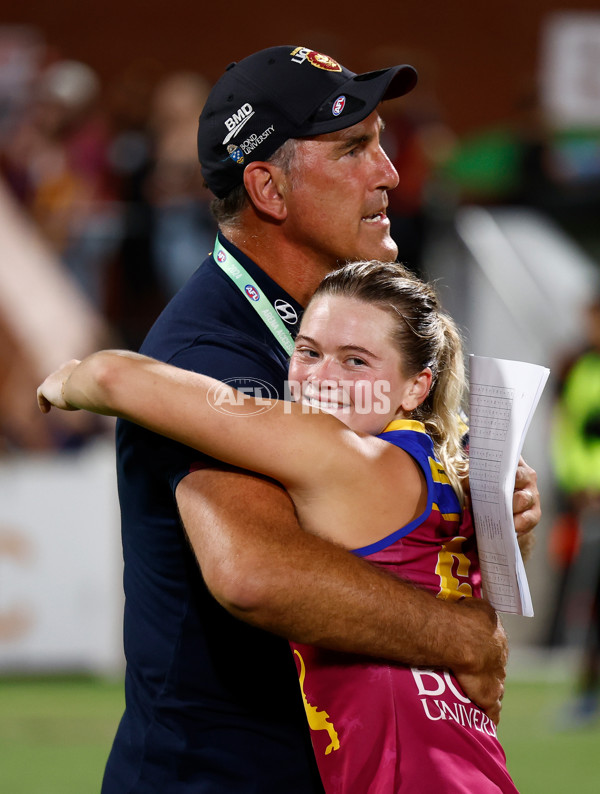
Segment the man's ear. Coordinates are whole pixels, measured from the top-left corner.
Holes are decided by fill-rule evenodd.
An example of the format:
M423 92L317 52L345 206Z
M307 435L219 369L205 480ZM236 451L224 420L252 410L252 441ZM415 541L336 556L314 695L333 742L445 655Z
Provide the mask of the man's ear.
M255 161L246 166L244 173L244 183L248 194L253 204L257 210L279 221L283 221L287 216L287 207L284 199L285 187L285 177L279 168L267 162Z
M430 392L432 381L432 373L431 368L427 367L413 378L406 393L402 402L402 409L409 413L414 410L425 401Z

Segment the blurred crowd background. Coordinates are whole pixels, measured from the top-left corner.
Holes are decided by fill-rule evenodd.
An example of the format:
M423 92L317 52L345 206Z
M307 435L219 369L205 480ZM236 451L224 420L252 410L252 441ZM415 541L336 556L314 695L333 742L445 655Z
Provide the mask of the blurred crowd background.
M406 62L420 70L419 88L408 97L384 105L385 147L400 174L400 187L390 194L389 212L401 259L422 276L438 279L444 300L464 327L470 352L532 361L550 367L553 375L529 435L526 456L539 472L545 512L530 573L537 619L513 627L516 644L579 648L596 643L594 603L600 561L599 482L573 481L560 468L564 450L579 432L582 457L600 442L600 389L589 401L589 412L573 425L555 420L574 361L597 344L587 320L593 313L600 277L600 9L597 2L557 3L547 0L487 3L485 12L466 2L431 2L421 9L323 9L309 1L299 21L297 6L282 21L262 2L223 9L190 9L180 0L159 8L137 2L79 6L63 0L43 8L27 1L0 16L0 567L6 574L0 596L0 670L115 667L120 664L118 519L112 469L112 423L78 414L41 417L35 404L35 386L57 363L109 345L136 349L162 307L211 250L215 231L196 156L196 121L211 86L229 62L262 47L287 41L323 51L357 71Z

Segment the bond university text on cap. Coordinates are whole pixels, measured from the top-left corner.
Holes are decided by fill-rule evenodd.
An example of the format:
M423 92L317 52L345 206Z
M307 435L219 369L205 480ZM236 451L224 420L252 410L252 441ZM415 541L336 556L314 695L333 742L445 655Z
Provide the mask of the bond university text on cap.
M198 152L204 178L208 186L217 197L224 197L243 180L244 166L255 160L267 160L287 139L312 136L347 128L365 119L382 100L396 98L409 92L416 85L417 75L413 67L401 65L362 74L351 72L328 56L303 47L275 46L255 53L237 63L231 64L212 89L200 117L198 135Z

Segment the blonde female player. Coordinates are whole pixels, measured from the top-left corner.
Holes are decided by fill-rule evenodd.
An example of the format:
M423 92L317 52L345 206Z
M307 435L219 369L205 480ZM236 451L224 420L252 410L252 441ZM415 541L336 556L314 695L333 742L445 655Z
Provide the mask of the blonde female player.
M125 351L102 351L79 362L71 362L45 380L37 392L40 408L82 409L123 417L226 462L275 478L288 490L305 530L339 543L387 571L452 600L480 596L480 577L474 534L468 511L462 511L461 479L467 473L458 414L465 385L460 337L452 320L442 312L434 291L397 264L368 262L349 265L325 277L306 310L290 362L289 377L297 402L254 400L219 382ZM493 722L464 695L456 679L447 671L408 668L292 643L318 764L327 794L422 794L515 792Z

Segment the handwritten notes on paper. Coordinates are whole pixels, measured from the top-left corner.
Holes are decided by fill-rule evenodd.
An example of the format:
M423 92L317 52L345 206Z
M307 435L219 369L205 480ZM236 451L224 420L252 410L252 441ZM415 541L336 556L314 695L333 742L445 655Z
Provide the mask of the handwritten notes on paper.
M469 446L470 468L470 489L476 530L484 594L497 611L532 616L533 610L529 588L515 532L512 505L516 469L528 428L549 374L548 368L522 362L476 356L470 356L470 439Z

